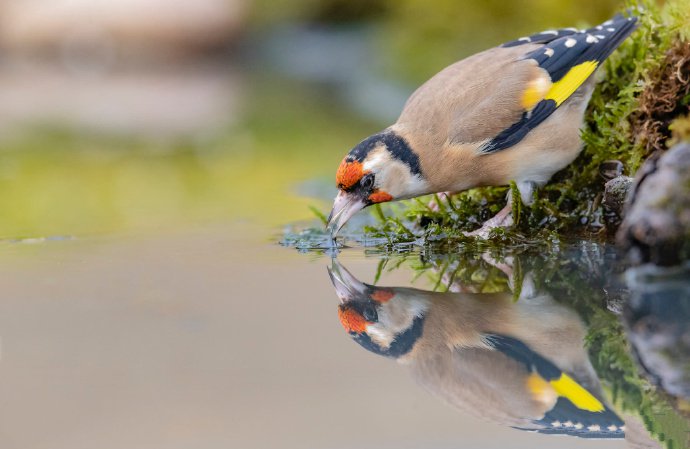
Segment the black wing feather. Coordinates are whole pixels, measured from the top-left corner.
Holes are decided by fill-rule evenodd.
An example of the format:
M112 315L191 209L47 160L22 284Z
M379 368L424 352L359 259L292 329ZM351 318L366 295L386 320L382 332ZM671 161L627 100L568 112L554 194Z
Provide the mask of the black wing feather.
M558 36L554 36L541 47L526 54L523 59L533 59L550 75L552 82L557 82L566 75L571 68L588 61L595 61L598 65L607 58L637 27L637 18L618 15L613 19L599 26L583 31ZM504 130L480 147L479 152L484 153L492 153L515 145L553 113L559 105L553 100L545 99L540 102L530 111L524 112L520 120Z
M541 428L535 429L521 429L550 434L566 434L586 438L624 438L624 423L617 414L605 406L604 410L600 412L593 412L577 408L568 398L560 397L552 409L547 412L542 419L532 421ZM547 381L559 379L563 374L562 370L550 361L534 351L522 341L508 336L492 334L486 337L492 347L514 360L523 364L529 372L535 372ZM592 426L599 426L599 430L591 430Z

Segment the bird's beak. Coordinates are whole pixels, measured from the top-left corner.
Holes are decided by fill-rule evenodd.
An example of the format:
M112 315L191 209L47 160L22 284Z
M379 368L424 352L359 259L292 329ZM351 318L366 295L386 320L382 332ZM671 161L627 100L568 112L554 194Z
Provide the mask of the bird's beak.
M363 200L360 199L351 193L348 193L341 190L335 198L332 210L328 218L327 228L333 238L354 214L365 207L366 205Z
M333 259L332 263L332 267L328 268L329 276L339 298L342 304L354 300L365 294L367 290L367 286L359 280L340 264L337 260Z

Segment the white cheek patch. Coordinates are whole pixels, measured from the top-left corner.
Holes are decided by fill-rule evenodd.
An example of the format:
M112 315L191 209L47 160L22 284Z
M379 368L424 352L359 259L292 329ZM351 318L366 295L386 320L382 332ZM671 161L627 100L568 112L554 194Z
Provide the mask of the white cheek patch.
M376 174L376 187L381 190L393 196L394 199L406 199L428 193L428 184L421 176L412 174L408 165L403 162L392 157L388 150L384 147L379 146L370 151L366 158L362 161L362 167L365 172L369 171Z
M378 345L383 348L388 349L394 340L394 335L389 330L377 323L378 324L373 324L367 325L366 330L367 333L374 342Z
M406 190L411 193L410 197L421 195L428 193L429 185L421 176L417 175L410 177L407 183Z
M371 171L388 163L390 159L388 152L383 148L379 147L371 151L364 161L362 167L364 171Z
M398 161L390 161L384 177L381 181L380 188L389 193L397 200L411 198L427 193L428 185L426 181L419 175L412 175L407 165Z
M414 297L395 298L384 305L379 309L378 316L379 322L367 325L366 331L373 341L383 348L389 348L391 344L395 341L396 336L408 329L412 326L414 319L424 314L428 308L428 302L422 298Z

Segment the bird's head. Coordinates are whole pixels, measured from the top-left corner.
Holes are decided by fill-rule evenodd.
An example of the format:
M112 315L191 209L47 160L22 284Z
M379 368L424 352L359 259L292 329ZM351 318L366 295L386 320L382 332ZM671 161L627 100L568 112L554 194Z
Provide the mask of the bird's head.
M427 185L422 174L418 155L412 149L405 139L391 129L369 137L361 142L348 153L341 163L336 174L336 180L338 191L328 222L328 227L333 234L337 233L356 212L373 204L415 197L427 193Z
M335 260L329 274L341 303L338 309L339 318L344 328L355 341L366 349L377 354L398 359L408 353L422 335L425 313L429 306L428 300L419 295L419 291L413 289L378 287L362 283Z

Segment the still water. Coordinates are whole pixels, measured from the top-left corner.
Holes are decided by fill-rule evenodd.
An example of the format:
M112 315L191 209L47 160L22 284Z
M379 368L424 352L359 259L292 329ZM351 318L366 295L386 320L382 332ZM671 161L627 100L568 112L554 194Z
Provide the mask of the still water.
M401 255L366 253L358 248L343 250L335 261L320 253L301 253L274 243L267 228L235 223L148 235L4 243L0 261L4 299L0 304L2 347L0 394L0 439L2 448L292 448L559 448L684 447L688 423L681 418L686 402L648 387L627 352L629 342L647 332L641 352L651 358L664 352L673 336L673 319L659 318L654 326L639 324L653 314L645 301L668 294L664 289L638 290L636 314L628 305L630 290L606 247L583 243L561 251L556 257L526 253L503 258L499 255L463 254L442 256L417 252ZM513 427L534 429L560 420L562 427L573 417L551 415L543 421L544 410L523 391L526 364L479 349L477 333L499 335L522 341L546 364L567 372L604 408L608 426L626 426L626 439L592 440L527 432ZM392 327L379 330L373 341L392 350L387 353L347 333L343 304L356 304L363 315ZM398 331L409 328L410 320L421 322L418 338L408 338L409 348L396 342ZM372 312L361 308L374 298L388 307ZM676 379L672 395L682 395L682 379ZM672 284L677 298L686 287L682 282Z

